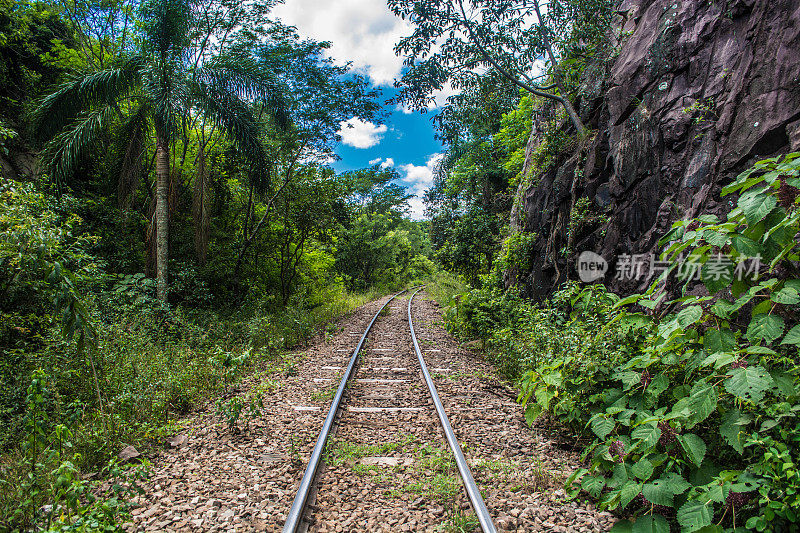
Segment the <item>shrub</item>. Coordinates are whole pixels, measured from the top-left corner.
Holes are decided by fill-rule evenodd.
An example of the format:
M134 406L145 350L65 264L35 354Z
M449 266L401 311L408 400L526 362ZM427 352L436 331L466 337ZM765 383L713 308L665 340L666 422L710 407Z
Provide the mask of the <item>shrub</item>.
M576 428L589 427L596 438L583 453L591 465L574 473L569 482L574 494L582 489L599 499L601 508L623 510L634 516L633 530L669 531L668 519L675 519L684 531L719 531L744 525L753 530L793 530L798 520L800 481L797 468L800 441L797 348L800 338L796 304L800 303L800 281L797 277L797 248L800 153L760 162L723 190L723 194L740 193L737 206L723 222L710 215L677 223L662 241L669 267L645 295L634 295L616 303L607 323L590 343L602 342L620 323L629 323L648 336L628 357L614 357L580 350L565 359L547 362L528 372L522 381L523 398L533 416L542 409ZM764 266L751 270L752 257L759 257ZM666 288L682 296L668 301ZM632 526L625 521L616 528L621 531ZM623 307L635 304L645 313Z

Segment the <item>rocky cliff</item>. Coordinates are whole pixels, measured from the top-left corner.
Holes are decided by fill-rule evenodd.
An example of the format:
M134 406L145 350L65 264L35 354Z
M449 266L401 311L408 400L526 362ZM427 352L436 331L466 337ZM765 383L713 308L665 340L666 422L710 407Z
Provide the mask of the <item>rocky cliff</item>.
M583 120L593 131L586 139L560 154L555 164L520 186L511 218L512 231L537 232L531 256L532 271L506 278L518 282L529 296L543 297L566 279L576 279L574 263L579 252L589 249L602 255L611 265L604 282L622 292L635 291L647 283L613 280L617 258L621 255L655 252L658 240L676 219L693 217L704 212L721 213L730 208L729 198L720 198L720 188L757 159L800 149L800 0L622 0L618 22L623 38L616 54L586 71L578 103ZM538 136L532 134L529 148L534 149Z

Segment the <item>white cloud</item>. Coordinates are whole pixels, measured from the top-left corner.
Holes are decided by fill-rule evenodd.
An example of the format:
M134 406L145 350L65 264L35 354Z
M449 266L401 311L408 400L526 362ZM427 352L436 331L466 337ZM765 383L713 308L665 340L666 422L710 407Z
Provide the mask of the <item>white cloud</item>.
M422 220L424 216L425 205L423 199L419 196L415 196L408 200L409 208L409 215L412 220Z
M427 104L427 108L431 110L443 107L447 102L447 98L460 92L453 88L450 82L446 82L441 90L437 90L432 93L433 101ZM405 105L397 104L394 109L404 114L412 114L415 110Z
M406 175L402 180L407 187L410 193L416 196L409 200L411 218L417 220L423 218L424 208L422 197L425 191L433 185L435 169L437 165L441 160L444 154L440 153L435 153L428 157L426 165L420 166L409 164L399 165L398 168Z
M340 61L352 61L355 69L369 76L376 85L390 85L401 72L403 59L394 54L393 46L402 37L411 34L411 27L408 22L394 16L388 8L385 0L335 0L324 2L317 0L286 0L285 4L277 6L272 13L286 23L297 27L301 35L322 41L332 41L330 55Z
M370 160L368 164L371 166L375 165L382 161L382 158L375 158L377 159Z
M360 120L357 116L348 120L340 122L340 128L337 133L341 136L341 143L361 149L369 148L378 145L389 128L385 125L376 125L372 122Z
M394 162L393 158L386 158L380 165L382 169L388 168L394 166Z

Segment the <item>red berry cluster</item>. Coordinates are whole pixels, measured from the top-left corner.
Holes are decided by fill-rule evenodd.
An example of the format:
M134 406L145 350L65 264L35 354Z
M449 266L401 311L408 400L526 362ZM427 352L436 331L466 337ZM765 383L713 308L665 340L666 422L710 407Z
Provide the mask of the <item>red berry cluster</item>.
M731 364L731 368L733 369L738 368L747 368L748 364L746 360L744 359L737 359L739 360L735 361Z
M652 380L652 376L647 370L643 370L640 377L640 382L643 387L645 388L649 385Z
M659 444L665 447L675 442L677 433L669 424L667 421L662 421L658 423L658 427L661 431L661 435L659 438Z
M788 184L785 176L779 178L780 182L780 186L777 192L778 204L785 209L788 209L793 206L797 198L800 194L800 189L789 185Z
M726 499L726 505L735 511L739 509L748 503L752 498L752 493L748 492L730 492Z

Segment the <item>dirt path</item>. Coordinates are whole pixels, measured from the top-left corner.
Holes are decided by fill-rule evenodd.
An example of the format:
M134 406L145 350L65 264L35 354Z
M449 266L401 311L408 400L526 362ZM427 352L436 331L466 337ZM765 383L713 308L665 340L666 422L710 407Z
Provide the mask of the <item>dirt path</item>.
M280 531L342 371L364 328L385 299L362 306L325 341L295 355L296 374L264 373L248 380L240 394L246 395L247 388L275 384L265 395L263 413L235 435L211 408L194 416L174 446L152 458L152 474L130 526L130 531ZM337 430L328 449L328 464L319 476L319 494L313 507L311 531L470 531L474 520L419 370L409 336L405 297L392 303L388 313L377 320L365 346L354 380L347 394ZM447 413L499 529L510 531L606 531L614 521L608 513L599 513L590 505L566 500L560 486L577 459L526 426L512 390L502 385L489 366L475 354L465 350L437 324L441 317L435 303L419 297L415 299L414 321L419 341Z

